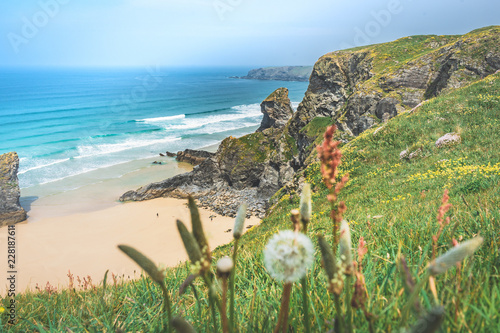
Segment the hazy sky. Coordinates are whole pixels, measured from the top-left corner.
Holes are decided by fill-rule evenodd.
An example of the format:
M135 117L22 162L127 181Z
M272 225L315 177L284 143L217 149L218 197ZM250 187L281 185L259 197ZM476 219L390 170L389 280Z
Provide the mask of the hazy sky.
M0 66L135 66L156 65L179 66L217 66L312 65L322 54L347 47L389 41L408 35L427 34L461 34L480 27L500 24L500 1L494 0L247 0L8 0L0 2Z

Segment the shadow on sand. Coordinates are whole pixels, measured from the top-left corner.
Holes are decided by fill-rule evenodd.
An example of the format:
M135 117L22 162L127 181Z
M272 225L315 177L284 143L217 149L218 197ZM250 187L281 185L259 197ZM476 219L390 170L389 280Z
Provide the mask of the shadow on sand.
M20 205L24 208L26 212L28 212L32 209L31 208L32 203L36 201L40 197L36 196L25 196L20 198Z

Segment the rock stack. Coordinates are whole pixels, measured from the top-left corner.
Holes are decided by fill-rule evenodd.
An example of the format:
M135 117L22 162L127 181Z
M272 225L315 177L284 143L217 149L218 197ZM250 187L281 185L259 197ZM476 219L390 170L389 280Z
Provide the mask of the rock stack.
M20 192L17 174L19 166L19 159L17 153L11 152L1 155L0 156L0 226L17 223L26 220L26 211L21 206L19 200L20 196Z

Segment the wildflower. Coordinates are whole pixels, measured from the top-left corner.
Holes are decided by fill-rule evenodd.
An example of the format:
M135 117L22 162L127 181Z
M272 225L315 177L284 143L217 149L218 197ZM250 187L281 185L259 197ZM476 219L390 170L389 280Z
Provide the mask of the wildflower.
M234 227L233 236L235 239L239 239L241 237L243 230L245 220L246 216L247 205L246 204L242 204L239 208L237 215L235 219Z
M429 265L429 272L433 275L437 275L446 272L447 270L475 252L483 242L483 238L481 236L477 236L454 247L444 254L439 257L433 262Z
M4 307L0 307L0 313L1 313L5 312L5 308Z
M271 276L276 279L288 283L294 282L306 275L308 269L312 266L314 259L314 248L310 239L306 235L288 230L279 232L272 237L268 243L264 251L264 263Z

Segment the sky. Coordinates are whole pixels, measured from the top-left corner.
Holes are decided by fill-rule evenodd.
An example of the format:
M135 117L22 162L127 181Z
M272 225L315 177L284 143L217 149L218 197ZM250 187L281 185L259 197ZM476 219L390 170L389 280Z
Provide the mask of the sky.
M0 67L39 66L90 67L111 66L251 66L312 65L325 53L345 48L390 41L409 35L434 34L462 34L481 27L500 24L500 1L496 0L266 0L23 0L19 1L1 1L0 6Z

